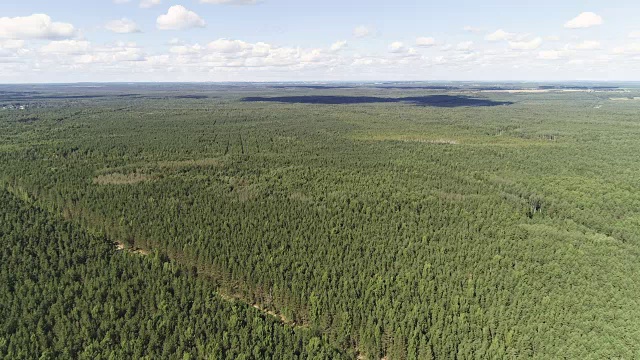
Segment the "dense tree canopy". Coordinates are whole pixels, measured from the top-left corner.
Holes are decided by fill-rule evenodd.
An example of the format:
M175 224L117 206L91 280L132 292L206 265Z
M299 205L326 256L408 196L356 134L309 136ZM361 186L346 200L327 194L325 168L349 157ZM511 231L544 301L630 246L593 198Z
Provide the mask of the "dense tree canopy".
M363 104L291 104L240 101L243 97L283 95L283 89L208 90L209 98L174 98L171 92L135 88L146 93L123 100L116 96L85 100L52 99L26 111L0 112L0 181L9 194L3 193L2 305L3 332L0 336L0 354L68 356L193 356L273 358L358 356L395 359L461 358L632 358L640 355L639 251L640 194L636 190L640 167L636 103L610 100L606 92L596 92L478 95L506 105L485 107L433 107L394 102ZM380 96L381 89L312 90L296 90L297 97L314 94ZM153 253L146 257L112 250L114 240ZM386 96L421 96L437 90L384 90ZM230 303L215 293L240 299ZM250 304L276 315L265 315Z
M46 212L22 202L5 191L0 191L0 232L3 242L0 258L3 265L0 269L0 317L3 323L0 333L0 357L15 359L97 358L256 359L272 358L277 359L335 359L343 356L309 331L293 329L243 303L222 299L205 279L200 279L179 265L156 252L147 256L135 256L115 249L112 243L103 237L89 235L68 222L57 220Z

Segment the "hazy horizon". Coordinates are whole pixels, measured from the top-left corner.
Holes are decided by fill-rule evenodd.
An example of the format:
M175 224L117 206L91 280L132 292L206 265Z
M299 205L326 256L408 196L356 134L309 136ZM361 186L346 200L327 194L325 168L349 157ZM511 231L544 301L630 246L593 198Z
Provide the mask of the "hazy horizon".
M631 15L640 11L640 4L627 0L616 3L542 0L532 4L517 4L504 0L493 0L480 4L467 0L433 4L399 0L391 6L382 0L340 2L333 0L317 3L280 0L103 0L88 3L77 0L65 0L47 4L34 0L0 4L0 83L161 82L400 81L525 81L533 82L568 81L640 81L640 27Z
M578 84L582 83L587 84L640 84L640 80L600 80L574 79L572 80L301 80L245 81L88 81L66 82L0 82L0 86L31 85L70 85L93 84L118 85L155 84L193 84L197 85L212 84L316 84L320 85L327 84L349 84L353 85L360 84L476 84L496 84L500 85L519 84Z

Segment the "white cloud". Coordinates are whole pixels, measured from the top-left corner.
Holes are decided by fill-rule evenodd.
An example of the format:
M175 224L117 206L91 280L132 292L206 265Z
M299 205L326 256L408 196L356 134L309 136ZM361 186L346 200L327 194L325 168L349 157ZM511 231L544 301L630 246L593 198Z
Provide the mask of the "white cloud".
M509 40L514 38L516 34L507 32L501 29L499 29L494 32L489 34L485 37L485 40L492 41L502 41Z
M603 21L602 17L592 12L583 12L576 17L565 23L564 27L569 29L586 28L594 26L601 25Z
M357 27L353 30L353 35L358 38L360 38L368 36L373 34L373 30L371 28L362 25Z
M221 53L237 53L247 49L251 47L248 43L238 40L218 39L208 44L208 48L213 51Z
M570 66L584 66L586 62L584 59L573 59L566 62L566 64Z
M173 54L183 55L192 54L200 54L204 48L198 44L194 44L196 45L180 45L172 46L169 51Z
M134 43L124 43L120 42L113 45L110 45L91 48L84 54L73 58L73 62L76 64L88 65L95 64L100 64L115 65L119 63L141 62L146 59L142 50Z
M53 41L41 47L37 52L37 63L44 67L49 67L51 72L63 72L69 75L71 70L76 71L79 69L84 69L88 71L98 72L102 70L102 66L112 69L116 68L127 69L129 65L120 65L120 63L140 62L145 60L145 56L142 50L134 43L128 43L120 42L113 44L96 46L87 41L81 40L62 40L60 41Z
M366 66L374 64L376 61L375 59L369 58L358 58L353 60L352 65L359 66Z
M176 5L169 8L167 14L161 15L157 18L157 27L161 30L179 30L191 28L201 28L206 26L206 22L197 14L195 12L191 11L180 5Z
M344 49L348 45L347 41L343 41L345 40L341 41L337 41L331 45L330 50L334 52L340 51L340 50Z
M416 46L423 47L428 47L436 45L436 42L434 38L432 37L418 37L415 42Z
M265 57L269 55L273 47L269 44L261 42L257 42L259 43L252 44L251 52L251 56L256 57Z
M543 50L545 51L540 51L538 55L538 59L547 60L556 60L560 58L560 52L555 50Z
M534 50L540 47L542 43L542 38L538 37L528 41L510 41L509 43L509 47L513 50Z
M106 29L113 32L122 34L131 33L138 33L142 31L139 28L136 23L129 19L123 18L122 19L109 21L105 26Z
M25 43L24 40L21 40L10 39L6 40L0 40L0 49L10 49L12 50L19 49L23 48Z
M403 43L397 41L390 44L389 49L390 52L395 53L399 53L407 51Z
M402 42L397 41L392 43L389 46L389 52L394 54L398 54L394 56L396 56L400 55L401 58L417 57L418 55L415 49L406 47Z
M572 47L578 50L593 50L600 49L601 47L601 43L597 41L592 41L586 40Z
M300 62L303 63L320 63L327 59L326 55L323 53L321 49L312 49L312 50L304 52L305 53L300 53Z
M484 30L480 28L467 25L468 26L464 26L463 29L464 31L474 33L478 33L483 31Z
M543 60L556 60L560 59L562 55L562 51L552 50L542 50L544 51L540 51L537 58Z
M633 31L630 33L628 35L629 38L637 39L640 38L640 30L638 31Z
M280 48L276 48L266 44L263 44L264 48L268 47L268 52L261 55L263 56L249 56L245 61L245 66L258 67L276 67L300 65L303 60L304 53L303 53L298 49L284 47ZM317 61L317 57L311 56L306 52L307 57L305 59L307 62L312 60Z
M258 1L260 0L200 0L201 3L218 4L240 5L254 5L260 2Z
M602 44L590 40L601 40L595 37L561 34L562 42L550 43L561 38L547 36L555 32L540 35L511 32L496 27L475 35L458 32L461 38L448 44L439 38L433 39L428 32L421 37L391 39L380 46L360 49L351 43L363 41L352 38L335 38L320 48L310 48L304 43L272 44L214 37L209 39L214 41L190 40L187 32L175 32L144 49L132 43L104 44L85 41L78 37L42 42L0 38L0 81L102 81L118 79L124 81L269 81L281 79L302 80L327 79L397 79L408 80L428 77L462 79L499 79L574 78L595 76L602 72L602 77L614 76L602 69L611 68L617 75L628 71L630 80L639 76L640 47L635 40L626 39L628 44L611 52L612 48L602 39ZM105 28L118 33L127 33L140 30L132 20L122 19L101 24ZM183 22L181 17L173 15L174 25L158 22L158 28L187 28L174 24ZM371 38L377 34L370 24L361 35ZM127 8L135 12L140 0L131 0ZM159 14L172 15L166 0L167 8L156 8ZM21 65L22 78L9 76ZM499 41L499 46L486 42L485 39ZM634 28L618 34L624 38ZM578 51L599 48L607 51Z
M31 38L38 39L56 39L69 38L75 35L76 31L73 25L68 23L54 22L47 14L32 14L34 15L23 17L13 17L15 18L4 17L0 18L0 38L19 39L27 39Z
M559 36L555 35L550 35L545 38L545 40L553 42L559 41L561 40Z
M140 3L140 7L143 8L150 8L158 5L161 4L161 0L141 0Z
M91 47L90 42L81 40L62 40L60 41L53 41L41 47L40 50L41 53L50 54L78 54L87 52Z
M618 47L613 50L614 54L620 55L631 54L640 54L640 43L632 43L625 46L619 47Z
M470 51L472 48L474 43L472 42L474 41L463 41L465 42L461 42L456 45L456 50L463 51Z
M340 63L342 58L337 52L329 49L303 49L296 47L278 47L263 42L251 43L239 40L223 39L218 39L203 47L197 44L193 45L188 45L181 43L170 48L170 54L169 58L153 57L154 62L167 61L167 66L198 67L222 69L245 69L268 68L291 67L292 69L328 67Z

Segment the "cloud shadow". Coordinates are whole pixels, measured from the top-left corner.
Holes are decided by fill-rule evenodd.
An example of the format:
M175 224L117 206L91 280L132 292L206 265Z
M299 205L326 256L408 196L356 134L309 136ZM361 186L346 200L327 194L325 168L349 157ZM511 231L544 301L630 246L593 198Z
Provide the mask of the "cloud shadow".
M312 104L337 105L359 104L382 103L402 103L411 104L417 106L425 106L451 108L456 107L480 107L510 105L514 103L510 102L496 101L488 99L451 95L436 95L413 97L404 97L400 98L384 97L362 96L320 96L306 95L304 96L261 97L246 97L241 100L245 102L268 102L289 103Z

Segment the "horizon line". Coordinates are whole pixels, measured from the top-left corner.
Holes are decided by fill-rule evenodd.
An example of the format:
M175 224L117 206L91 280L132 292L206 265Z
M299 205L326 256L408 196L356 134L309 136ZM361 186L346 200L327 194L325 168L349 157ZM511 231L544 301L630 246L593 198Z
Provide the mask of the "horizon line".
M66 85L89 84L125 84L129 85L138 84L281 84L279 83L290 84L313 83L320 84L353 83L371 84L386 83L503 83L567 83L571 82L584 83L640 83L640 80L596 80L575 79L571 80L299 80L245 81L90 81L68 82L27 82L5 83L0 82L0 86L25 85Z

